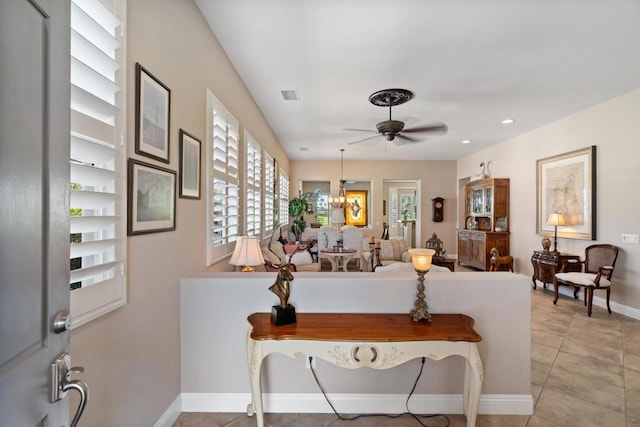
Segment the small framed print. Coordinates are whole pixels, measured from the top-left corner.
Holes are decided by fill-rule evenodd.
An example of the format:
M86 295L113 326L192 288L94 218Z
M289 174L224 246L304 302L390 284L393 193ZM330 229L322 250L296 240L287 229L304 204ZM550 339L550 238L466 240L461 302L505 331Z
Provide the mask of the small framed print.
M133 159L129 159L128 168L128 198L127 235L144 234L176 230L176 172L168 169L138 161Z
M136 117L135 132L135 152L165 163L169 163L170 146L169 141L170 106L170 89L137 62L136 65L136 94L135 113Z
M189 199L201 199L200 188L201 152L201 141L181 128L179 133L180 149L179 195L179 197Z

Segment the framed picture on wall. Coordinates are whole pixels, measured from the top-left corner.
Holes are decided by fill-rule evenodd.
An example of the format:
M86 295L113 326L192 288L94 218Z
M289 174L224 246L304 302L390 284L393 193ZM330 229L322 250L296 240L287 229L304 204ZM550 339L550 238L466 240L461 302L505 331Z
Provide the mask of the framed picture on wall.
M133 235L167 231L176 230L176 220L175 216L176 206L176 172L168 169L138 161L133 159L129 159L128 166L128 196L127 235Z
M137 62L136 65L136 87L135 110L136 119L135 128L135 152L165 163L169 163L170 148L169 143L170 103L170 89Z
M179 195L180 198L195 199L200 199L200 181L201 159L201 141L182 129L179 130L180 151Z
M367 225L368 206L367 205L367 190L347 190L346 197L348 204L345 209L346 225L363 226Z
M538 160L537 165L537 234L553 234L557 226L557 237L591 240L596 240L596 145L586 148ZM553 214L555 225L549 223Z

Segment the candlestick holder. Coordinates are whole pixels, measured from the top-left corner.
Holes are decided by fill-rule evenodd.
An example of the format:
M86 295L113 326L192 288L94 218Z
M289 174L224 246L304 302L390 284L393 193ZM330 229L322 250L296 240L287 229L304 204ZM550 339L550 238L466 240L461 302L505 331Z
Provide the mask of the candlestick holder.
M370 271L374 271L375 266L375 262L374 257L375 259L375 253L374 249L375 243L370 241L369 243L370 263Z
M382 264L380 258L380 253L381 249L380 247L376 247L374 252L375 254L375 265L372 270L373 271L375 271L375 267L376 268L380 266L381 268Z

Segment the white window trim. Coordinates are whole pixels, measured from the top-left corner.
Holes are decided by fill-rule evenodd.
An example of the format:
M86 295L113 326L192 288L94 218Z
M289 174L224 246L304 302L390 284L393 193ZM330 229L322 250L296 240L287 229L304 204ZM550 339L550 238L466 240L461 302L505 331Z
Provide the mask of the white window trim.
M112 5L113 9L103 14L108 9L98 0L90 1L82 0L78 2L85 11L108 21L112 24L119 20L120 24L117 28L115 36L121 44L116 53L116 59L120 66L115 76L120 89L115 96L115 103L119 111L115 114L113 126L113 143L119 153L115 156L115 170L118 176L115 181L117 197L114 201L116 221L115 226L115 250L117 259L113 278L85 287L73 290L70 296L70 308L72 320L72 330L118 308L124 306L127 302L126 263L126 126L127 73L126 30L126 17L127 5L126 0L113 0Z
M276 172L274 158L265 151L263 151L263 232L263 238L267 238L271 236L275 228L276 214L277 209L276 204ZM270 170L272 177L267 176Z
M206 210L206 256L205 265L209 266L230 256L234 248L236 239L239 234L239 230L233 235L223 245L217 246L212 245L214 237L213 232L214 225L212 220L214 212L213 205L214 200L213 189L213 184L217 174L212 165L214 157L213 152L214 148L213 121L213 112L216 108L223 113L227 121L234 124L239 138L239 122L228 111L224 106L214 95L210 90L207 90L207 109L206 113L207 117L206 172L207 179L206 186L206 197L207 201ZM238 188L238 198L241 199L241 184L239 175L234 183ZM240 226L240 202L236 206L238 212L235 219L238 228ZM240 153L238 153L237 161L241 163ZM240 150L240 141L236 141L238 145L237 149Z
M248 236L255 236L260 237L263 229L263 199L264 185L262 169L263 165L262 158L262 149L260 145L250 133L245 130L244 135L244 159L245 170L243 182L244 186L241 193L246 195L244 199L244 234ZM253 225L250 229L249 218L253 218ZM253 195L250 200L249 194ZM250 179L253 175L253 181ZM251 201L252 206L249 206ZM251 161L253 165L251 168Z

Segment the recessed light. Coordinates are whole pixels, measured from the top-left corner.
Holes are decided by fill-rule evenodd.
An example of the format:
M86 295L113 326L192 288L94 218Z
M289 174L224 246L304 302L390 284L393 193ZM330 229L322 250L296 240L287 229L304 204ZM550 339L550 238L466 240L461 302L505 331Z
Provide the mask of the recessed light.
M310 151L309 150L309 148L307 147L301 147L298 149L302 152Z
M465 139L467 140L462 140L461 143L463 144L467 144L471 143L471 140Z
M501 124L510 124L514 123L515 120L510 118L509 118L502 120Z

